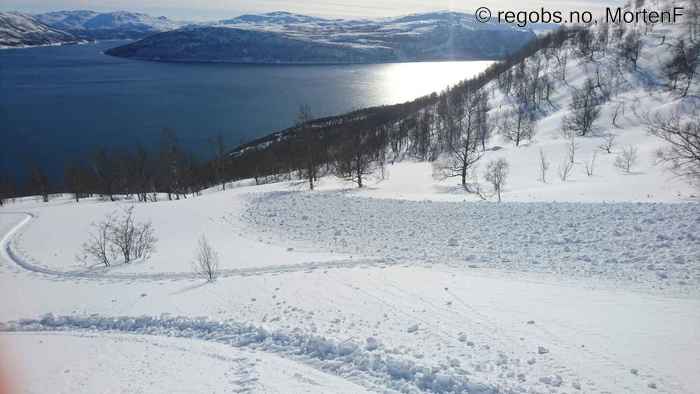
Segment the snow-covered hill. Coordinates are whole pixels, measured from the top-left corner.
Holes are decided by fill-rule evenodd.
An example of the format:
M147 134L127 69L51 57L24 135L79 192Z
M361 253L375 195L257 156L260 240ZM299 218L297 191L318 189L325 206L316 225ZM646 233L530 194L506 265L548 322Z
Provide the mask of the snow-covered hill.
M91 39L128 38L140 38L153 33L176 29L184 25L185 23L173 21L165 17L155 17L141 13L122 11L100 13L87 10L76 10L74 11L59 11L36 15L36 19L52 27L70 32L78 36Z
M70 33L50 27L33 17L27 14L12 12L0 12L0 48L7 47L19 47L49 45L56 45L79 42L81 40Z
M165 17L153 17L145 14L122 11L103 13L85 10L60 11L34 15L15 12L6 12L0 13L0 47L26 47L46 45L55 45L82 42L87 40L108 39L141 38L150 34L175 29L185 25L185 23L173 21Z
M531 31L493 23L482 24L475 21L472 15L450 12L429 13L377 20L351 20L327 19L281 12L259 15L246 15L203 26L192 26L175 31L148 37L142 40L110 51L111 55L163 61L204 61L258 63L357 63L420 60L431 60L492 59L501 58L519 48L535 36Z
M120 11L101 13L85 10L77 10L75 11L60 11L47 13L36 15L37 19L48 25L66 30L87 30L110 29L129 29L149 31L160 31L171 30L181 26L181 23L175 22L165 17L155 17L145 14L132 12Z
M695 74L684 95L688 78L682 76L674 83L669 77L669 63L681 44L690 57L687 61L697 67L698 46L696 37L692 39L688 20L671 25L598 25L586 30L569 30L563 43L529 51L525 57L494 73L477 90L486 94L488 119L483 147L469 146L480 159L467 170L467 183L472 181L484 188L490 187L483 177L488 162L502 158L510 162L510 170L503 196L509 201L565 201L590 202L631 201L697 201L699 193L692 180L679 176L673 164L658 155L670 146L649 130L673 121L698 126L700 82ZM461 84L406 117L375 126L378 134L383 126L389 129L387 138L395 141L386 144L380 159L385 166L382 174L392 174L385 179L376 175L370 190L356 192L365 195L412 199L480 200L484 195L468 193L451 178L444 179L439 167L450 162L450 150L443 142L450 118L446 114L452 109L465 116L464 108L449 108L449 102L468 102L470 91ZM590 90L596 117L586 135L570 132L565 125L576 110L575 98L586 89ZM264 151L276 143L283 145L294 138L295 126L237 147L231 154L239 158L250 151ZM336 128L342 132L353 127L342 128L342 122L353 124L341 116L310 122L315 127L332 135ZM625 153L633 152L634 160L628 171L615 166ZM383 109L358 110L357 118L364 119ZM391 110L385 110L381 115L391 118ZM542 177L542 157L547 167ZM649 3L663 8L663 1ZM518 126L518 115L525 126Z

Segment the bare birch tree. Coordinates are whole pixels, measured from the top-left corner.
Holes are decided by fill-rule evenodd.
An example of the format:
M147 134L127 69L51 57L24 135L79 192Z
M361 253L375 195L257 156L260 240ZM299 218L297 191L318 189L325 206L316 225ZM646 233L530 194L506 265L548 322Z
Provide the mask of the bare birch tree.
M194 270L196 274L206 279L207 281L212 282L218 277L219 258L218 254L211 246L205 235L202 235L198 243L198 247L196 251L194 265Z

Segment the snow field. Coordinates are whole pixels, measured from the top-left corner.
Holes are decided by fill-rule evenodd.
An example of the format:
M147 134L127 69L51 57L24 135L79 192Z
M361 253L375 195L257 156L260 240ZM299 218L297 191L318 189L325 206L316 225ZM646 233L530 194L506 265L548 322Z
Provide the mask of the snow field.
M284 393L288 392L323 393L327 392L348 393L366 392L362 387L302 365L264 352L257 352L194 339L66 331L62 332L27 332L3 333L0 337L3 360L10 362L13 372L12 388L22 393L44 393L50 387L53 393L86 393L158 392L181 393L204 392L214 393L235 392L241 393L252 392Z
M609 280L623 284L697 295L700 283L700 247L700 207L696 204L643 204L625 203L603 204L563 203L459 203L353 198L340 193L280 193L257 196L251 199L252 207L245 216L248 221L267 236L269 243L299 244L340 253L381 257L385 259L426 263L447 263L464 268L472 266L559 274L563 276Z
M326 253L312 253L291 249L284 245L266 245L260 242L257 235L249 232L239 220L240 214L246 209L245 202L239 196L246 189L238 189L232 192L207 194L199 198L176 201L163 201L153 204L140 204L127 200L116 203L102 202L94 199L75 204L67 199L59 200L47 206L29 201L10 205L0 216L22 217L28 213L32 215L31 221L17 230L11 241L11 251L27 264L41 270L80 276L113 275L126 277L147 276L191 277L193 261L198 238L205 234L219 254L222 262L220 268L233 276L266 267L316 262L327 262L347 260L349 256ZM114 266L107 273L102 266L81 261L82 245L92 230L91 223L101 221L105 216L133 205L136 221L152 221L158 240L155 253L147 263L136 262L125 265L116 260Z
M374 389L425 387L430 376L498 388L503 392L569 392L577 385L585 392L653 392L646 385L654 382L662 392L692 393L700 384L693 372L700 350L694 331L700 322L698 300L647 296L621 290L599 290L584 284L567 284L537 276L507 278L497 273L433 266L428 268L393 266L311 271L227 278L210 285L194 282L83 283L77 290L73 281L32 281L33 274L15 276L19 289L3 289L2 298L16 300L16 305L4 307L0 319L20 321L3 326L5 330L79 330L191 337L275 353L358 382L372 382ZM22 321L21 316L39 316L42 310L54 310L58 315ZM38 285L47 298L20 296ZM540 379L559 376L561 387L543 383ZM378 370L365 371L364 357L370 357Z
M439 393L444 392L456 392L497 393L496 388L469 382L466 376L450 375L439 368L421 367L414 362L380 353L375 354L350 341L339 342L315 335L286 334L280 331L270 331L260 328L242 325L181 318L102 318L98 316L79 318L69 316L59 317L48 315L37 321L23 320L9 325L3 329L9 332L17 331L68 330L86 329L96 331L122 332L202 339L216 342L248 347L300 356L308 362L315 362L320 368L329 370L338 375L358 380L371 387L373 381L388 384L391 389L404 392L408 391L425 390Z

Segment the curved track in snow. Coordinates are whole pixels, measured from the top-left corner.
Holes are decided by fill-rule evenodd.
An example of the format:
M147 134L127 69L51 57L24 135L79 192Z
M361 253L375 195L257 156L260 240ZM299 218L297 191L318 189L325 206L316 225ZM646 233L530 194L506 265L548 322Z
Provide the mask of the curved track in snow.
M446 373L445 368L437 365L422 365L414 361L387 353L380 347L366 345L349 340L339 341L318 335L267 329L252 325L227 321L223 322L179 317L105 317L94 315L86 317L66 316L56 316L49 314L39 319L27 319L0 325L0 332L81 332L120 333L194 339L274 353L360 384L373 391L390 392L414 392L496 394L504 391L499 387L471 381L467 373Z
M10 391L34 393L52 392L77 394L103 392L167 392L185 393L194 392L221 393L285 393L289 392L354 394L367 392L363 387L340 377L320 371L316 368L267 352L261 352L208 341L185 338L114 333L74 331L53 331L49 332L0 332L0 346L12 376Z
M0 215L24 215L23 219L6 232L0 242L3 257L7 260L30 272L53 276L81 279L109 279L129 281L140 280L150 281L167 280L189 280L201 278L197 274L190 272L129 273L96 272L92 271L61 271L34 264L30 262L13 248L13 241L18 232L26 228L36 217L34 213L23 211L21 212L2 212ZM223 269L218 271L218 277L252 276L257 275L272 274L356 267L372 265L387 265L397 263L392 259L379 258L375 259L350 259L310 262L306 262L298 264L274 265L236 269Z

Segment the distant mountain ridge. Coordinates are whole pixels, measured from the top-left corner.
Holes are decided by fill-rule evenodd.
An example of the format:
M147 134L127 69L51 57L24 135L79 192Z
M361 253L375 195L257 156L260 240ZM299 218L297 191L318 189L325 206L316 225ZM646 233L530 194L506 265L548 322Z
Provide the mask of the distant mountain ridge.
M31 46L57 45L80 42L79 38L67 32L53 28L39 21L31 15L15 12L0 12L0 48L24 47Z
M19 13L0 13L0 45L7 47L50 45L109 39L145 39L126 47L110 50L111 55L151 60L258 63L364 63L396 61L489 59L501 58L535 37L532 31L505 24L477 23L472 15L457 12L441 11L372 20L368 19L345 20L310 16L281 11L259 14L247 14L232 18L194 24L140 13L123 11L101 12L85 10L51 12L35 15Z
M176 29L184 26L188 23L174 21L164 17L154 17L147 14L123 11L107 12L103 13L87 10L76 10L74 11L60 11L34 15L16 12L0 12L0 47L24 47L46 45L58 45L105 39L139 39L151 34Z
M472 15L455 12L436 12L373 20L356 20L328 19L284 12L274 12L257 15L245 15L212 23L187 26L177 30L154 35L124 46L108 50L110 55L148 60L188 62L283 63L362 63L403 61L499 59L520 48L536 36L532 31L502 24L476 22Z
M174 21L162 16L156 17L141 13L122 11L100 13L87 10L77 10L75 11L62 11L52 12L36 15L36 19L49 26L66 31L78 37L88 39L141 38L150 34L176 29L186 25L186 23Z

